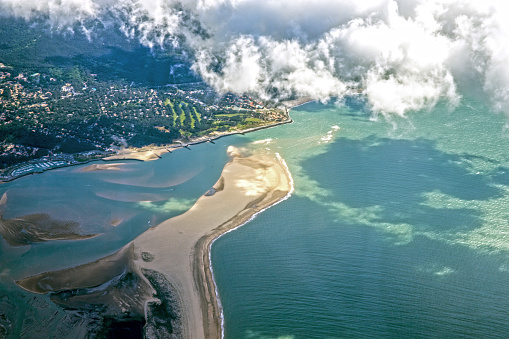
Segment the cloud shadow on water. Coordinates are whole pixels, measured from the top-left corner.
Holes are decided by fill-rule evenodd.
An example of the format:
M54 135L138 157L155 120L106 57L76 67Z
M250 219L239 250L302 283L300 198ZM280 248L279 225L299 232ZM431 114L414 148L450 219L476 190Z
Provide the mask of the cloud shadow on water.
M496 183L504 185L509 186L509 168L501 166L494 171L493 175L493 179Z
M368 104L364 98L359 96L347 96L342 100L340 101L340 105L344 105L348 109L348 113L344 112L342 114L343 116L347 116L354 120L363 121L367 121L371 119L373 115L373 113L370 108Z
M436 207L430 205L428 200L429 194L438 192L454 199L473 201L493 199L501 196L503 191L495 187L488 177L471 172L465 164L463 156L445 153L436 148L434 142L423 139L409 140L381 138L371 136L361 140L338 139L331 144L328 152L307 160L302 164L304 171L324 188L331 188L331 196L326 198L353 208L377 208L374 222L405 223L416 226L421 230L468 231L482 226L482 219L479 211L469 208Z

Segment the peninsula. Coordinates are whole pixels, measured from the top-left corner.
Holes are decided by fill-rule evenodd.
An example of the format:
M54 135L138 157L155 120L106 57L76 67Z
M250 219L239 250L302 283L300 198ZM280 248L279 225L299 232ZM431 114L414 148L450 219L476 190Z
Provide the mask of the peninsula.
M261 154L243 155L243 151L230 146L228 150L231 160L224 168L220 178L212 188L197 200L193 207L183 214L168 220L146 231L114 254L95 262L72 268L39 274L16 282L25 289L37 293L49 293L53 301L67 307L86 309L87 304L101 305L103 312L117 317L128 314L132 317L142 318L144 322L143 332L146 337L220 338L222 334L222 312L211 268L210 249L212 242L226 232L246 223L258 213L287 197L291 192L293 185L290 174L283 159L276 154Z

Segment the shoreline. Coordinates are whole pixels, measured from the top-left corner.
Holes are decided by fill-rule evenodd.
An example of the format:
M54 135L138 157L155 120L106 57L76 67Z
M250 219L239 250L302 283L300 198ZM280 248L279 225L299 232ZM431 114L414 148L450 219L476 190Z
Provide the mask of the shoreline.
M289 179L290 190L288 192L284 197L277 201L265 207L259 211L253 214L249 219L244 222L233 227L221 233L216 234L216 237L211 240L206 246L207 250L207 258L209 265L209 274L206 275L206 279L208 279L208 284L213 286L214 294L214 298L216 302L217 306L219 310L219 316L221 333L220 338L223 339L224 337L224 322L225 322L223 309L221 300L214 274L211 255L211 250L214 243L223 236L238 229L247 224L253 220L260 214L272 207L290 198L294 190L294 181L285 160L277 153L276 154L277 158L282 164L286 172Z
M116 253L95 262L54 272L48 272L20 280L16 283L23 288L36 293L48 293L65 305L81 305L87 302L101 300L107 305L122 296L123 309L136 311L147 320L146 330L166 336L168 328L186 337L201 338L221 338L224 334L224 318L210 258L210 249L215 240L226 233L243 225L268 208L289 197L293 189L293 180L284 161L280 156L254 155L246 157L237 155L238 150L231 148L229 152L232 159L225 166L219 179L210 191L201 196L187 212L167 220L143 233ZM122 281L129 273L138 276L137 290L140 294L128 295L111 281ZM159 320L153 320L153 315L161 313L161 307L171 302L167 327L161 325ZM75 280L71 291L79 291L67 297L58 299L61 294L70 291L69 282ZM119 265L114 273L123 270L121 277L111 272L112 261ZM99 295L94 292L98 286L104 286L108 293ZM89 281L82 279L89 272L94 272L94 279ZM166 300L164 296L172 297Z
M171 144L159 146L147 146L140 148L122 150L117 152L116 154L92 161L102 160L103 161L130 160L143 161L157 160L164 154L169 152L170 153L178 149L187 148L190 146L208 142L212 142L221 138L233 135L249 133L265 129L271 128L294 122L290 115L290 110L316 100L308 97L303 98L281 102L287 116L287 119L281 121L251 128L245 130L222 132L216 132L216 134L208 135L192 139L185 143L181 141ZM148 154L141 154L143 153L150 153ZM159 153L154 152L159 151Z
M160 159L163 154L172 152L176 150L208 142L212 142L221 138L233 135L244 134L279 126L285 124L292 123L293 121L289 115L289 112L287 108L288 117L286 120L238 131L220 132L210 135L199 137L192 139L187 142L182 142L159 146L146 146L141 148L121 150L116 154L97 160L107 161L126 160L148 161Z
M99 158L91 159L82 162L70 163L33 172L26 173L13 177L0 179L0 184L11 182L26 176L38 174L56 169L87 164L100 161L106 162L120 160L147 161L156 160L166 153L170 153L177 149L186 148L190 146L213 141L230 135L243 134L253 132L264 129L275 127L293 122L289 114L290 109L306 104L315 100L308 98L301 98L293 100L281 102L282 106L286 113L287 119L280 121L243 130L223 132L216 132L212 134L191 139L187 142L177 141L179 142L160 146L146 146L139 148L132 148L116 151L116 154L110 154ZM18 164L11 168L15 168L34 161L34 160Z
M216 240L217 240L226 234L236 230L252 221L260 214L272 207L288 199L292 194L294 190L294 185L293 178L283 158L276 152L277 158L286 172L289 183L289 191L283 196L272 199L260 207L257 211L238 220L229 221L222 225L214 229L213 233L202 237L195 247L196 255L194 260L195 266L194 271L195 277L195 281L199 281L206 282L206 288L202 288L202 302L205 301L208 303L209 312L215 315L212 320L209 317L209 322L213 321L220 330L219 338L224 338L224 314L220 296L214 274L211 255L211 249ZM211 305L211 300L213 300L213 305Z
M228 136L248 133L279 126L285 124L294 122L289 115L287 110L288 117L286 120L238 131L220 132L210 135L194 138L185 143L179 140L179 143L175 143L158 146L146 146L139 148L130 148L118 151L112 155L110 154L100 158L86 160L82 162L70 163L36 171L22 174L14 177L0 179L0 184L8 183L27 176L34 175L58 169L88 164L101 161L106 162L121 160L144 161L150 161L160 159L163 154L173 152L173 151L191 146L213 141ZM32 161L18 164L12 168L20 167Z

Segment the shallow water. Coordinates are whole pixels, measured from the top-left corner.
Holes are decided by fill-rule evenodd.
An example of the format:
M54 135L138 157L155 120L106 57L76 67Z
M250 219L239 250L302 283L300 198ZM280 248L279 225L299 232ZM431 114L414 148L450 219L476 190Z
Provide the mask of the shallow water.
M217 140L215 144L208 143L194 146L190 150L182 149L163 155L161 160L151 162L123 161L119 171L104 171L82 172L83 166L68 167L22 178L0 186L0 195L7 194L7 202L2 216L6 219L37 213L46 213L54 219L78 221L81 234L100 234L95 238L77 241L66 240L36 243L29 246L11 247L4 240L0 239L0 325L4 327L11 338L38 336L36 337L75 337L63 327L72 326L82 318L73 315L69 321L69 312L64 312L52 303L46 295L36 295L22 290L14 284L15 280L46 271L79 265L96 260L116 251L150 227L184 212L192 206L197 199L214 185L228 159L226 149L231 142L235 142L236 137ZM3 331L0 326L0 338Z

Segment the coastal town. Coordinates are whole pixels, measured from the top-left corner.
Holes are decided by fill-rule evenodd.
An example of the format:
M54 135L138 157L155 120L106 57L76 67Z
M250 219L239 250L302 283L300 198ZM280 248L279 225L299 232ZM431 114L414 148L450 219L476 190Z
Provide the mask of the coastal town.
M230 93L219 95L202 82L150 87L121 80L99 81L96 74L91 74L75 66L65 73L57 68L47 73L29 73L17 71L0 62L0 180L7 181L25 175L59 167L73 165L105 157L123 149L167 145L177 142L186 143L198 138L249 129L284 121L288 119L285 109L272 107L247 95L238 96Z

